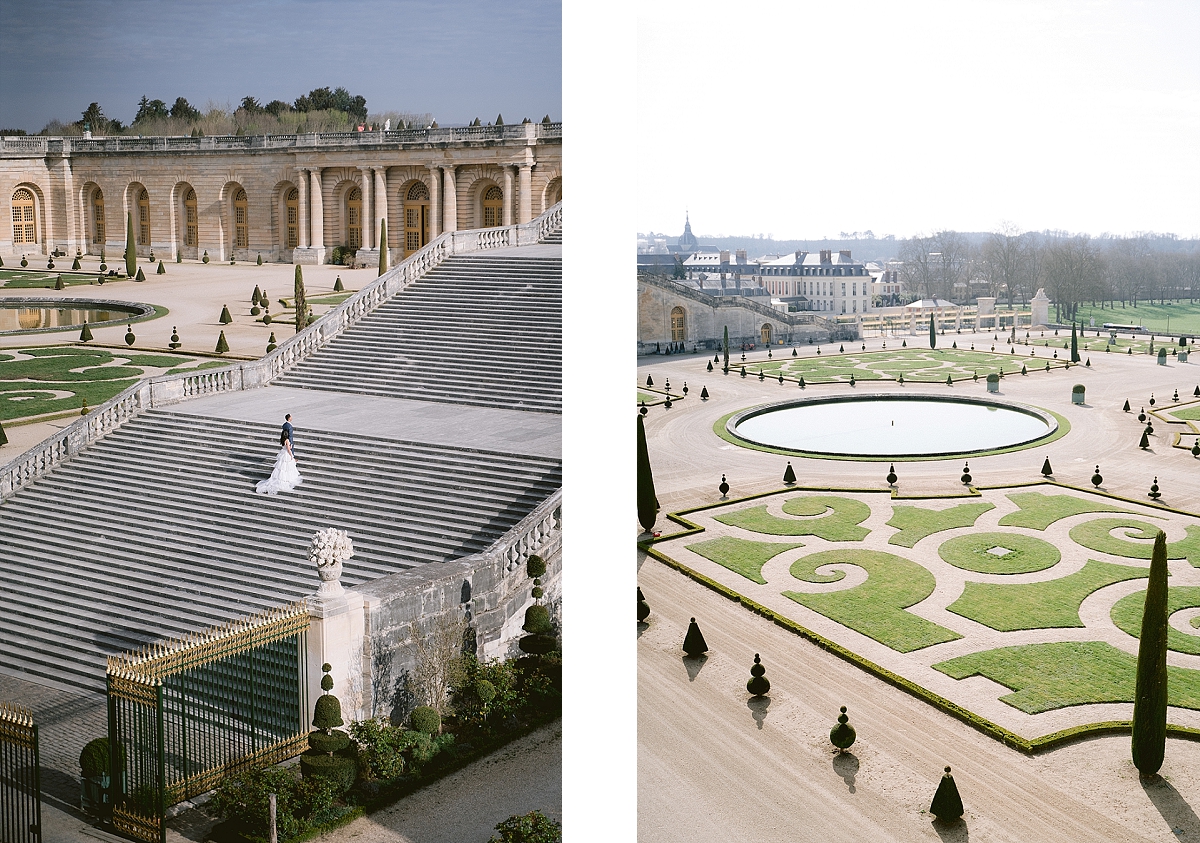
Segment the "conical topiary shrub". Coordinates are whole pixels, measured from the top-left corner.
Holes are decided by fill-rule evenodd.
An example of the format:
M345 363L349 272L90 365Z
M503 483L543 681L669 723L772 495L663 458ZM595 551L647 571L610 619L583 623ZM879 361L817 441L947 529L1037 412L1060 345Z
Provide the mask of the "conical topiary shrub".
M650 613L650 609L639 586L637 589L637 618L639 623L645 622Z
M229 346L225 337L223 330L220 333L215 349L216 353L225 353L229 351Z
M1126 412L1130 412L1130 405L1128 400L1126 399L1123 406L1123 411Z
M702 401L708 400L710 396L705 385L702 389L700 396Z
M181 265L182 261L182 255L181 251L177 251L176 263Z
M223 305L221 313L218 320L220 324L230 324L233 320L227 305Z
M273 332L270 335L266 349L267 353L274 351L277 347L275 336Z
M142 267L138 267L137 272L135 276L135 281L144 282L146 278Z
M339 274L336 279L333 288L333 292L344 292L344 287L342 281Z
M166 274L166 270L161 259L158 263L158 266L156 272L159 275Z
M793 468L789 460L785 469L783 476L783 482L790 485L795 483L797 478Z
M76 256L73 262L71 269L74 270L80 270L81 266L80 261L78 256ZM0 263L0 266L2 266L2 263Z
M263 261L261 253L258 253L257 258L256 264L259 266L263 265Z
M88 342L94 338L87 322L84 322L82 326L79 341L82 342Z
M61 274L56 276L56 280L54 286L54 290L61 290L66 289Z
M683 649L688 656L695 657L699 656L707 652L708 648L704 638L699 628L694 616L690 621L689 626L683 644Z
M933 798L929 811L939 820L946 822L951 822L961 819L964 809L958 789L952 776L950 767L946 765L944 773Z
M856 741L856 733L853 727L848 724L847 707L841 706L837 724L831 729L830 740L840 753L846 751Z
M1155 776L1164 759L1168 698L1167 651L1168 624L1167 551L1165 534L1160 530L1155 537L1141 627L1136 675L1131 747L1133 760L1142 777Z
M128 346L133 346L136 340L136 337L132 331L131 324L127 328L127 332L124 337L124 340Z
M259 286L256 285L252 293L251 301L252 305L256 306L260 304L262 297L262 293Z
M765 668L761 663L759 654L756 653L754 657L754 663L750 670L751 674L751 679L747 681L747 691L756 696L762 696L769 692L771 686L769 681L765 677Z
M643 416L639 414L637 420L636 458L637 462L637 507L638 519L645 532L652 533L656 520L659 507L654 486L653 475L649 458Z
M1150 442L1149 444L1148 433L1144 429L1139 443L1139 448L1145 450L1149 448Z
M316 701L312 725L316 728L308 736L309 749L300 756L300 768L304 778L323 778L341 793L348 791L357 777L356 751L348 734L336 727L344 725L339 699L330 693L333 687L333 681L330 675L331 666L327 663L321 666L324 674L321 680L322 695Z

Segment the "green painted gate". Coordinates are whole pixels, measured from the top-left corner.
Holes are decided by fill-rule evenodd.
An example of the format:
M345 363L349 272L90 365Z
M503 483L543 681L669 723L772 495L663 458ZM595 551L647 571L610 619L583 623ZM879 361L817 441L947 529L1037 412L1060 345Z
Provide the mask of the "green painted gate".
M0 839L6 843L41 843L40 784L40 763L38 743L38 729L29 710L0 703Z

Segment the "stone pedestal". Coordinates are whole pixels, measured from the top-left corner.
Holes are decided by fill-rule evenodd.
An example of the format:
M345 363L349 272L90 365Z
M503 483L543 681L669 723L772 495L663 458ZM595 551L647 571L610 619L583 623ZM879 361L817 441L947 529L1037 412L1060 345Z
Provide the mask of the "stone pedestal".
M299 247L293 250L292 257L293 264L310 265L319 265L325 263L326 253L325 247Z
M307 635L307 677L308 711L306 719L311 719L313 706L321 692L322 664L329 663L342 709L342 717L346 722L370 716L368 701L365 699L362 668L364 647L364 597L357 592L330 588L323 582L322 591L341 590L341 593L323 594L319 592L306 598L310 616L310 625Z
M1049 322L1049 309L1050 301L1049 297L1045 294L1044 289L1039 288L1036 294L1031 300L1031 319L1032 327L1045 327Z

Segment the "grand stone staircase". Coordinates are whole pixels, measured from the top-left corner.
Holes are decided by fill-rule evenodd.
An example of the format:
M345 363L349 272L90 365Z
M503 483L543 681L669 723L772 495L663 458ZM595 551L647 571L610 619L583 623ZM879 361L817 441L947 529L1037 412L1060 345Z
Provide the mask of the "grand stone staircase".
M450 258L266 387L144 411L0 504L0 560L6 575L0 586L0 645L5 655L0 671L46 685L98 693L104 687L105 655L208 627L312 593L317 582L305 555L311 533L328 525L349 531L356 547L341 580L349 587L417 565L454 559L486 549L561 486L560 422L561 392L561 257L557 247L539 246ZM277 496L255 495L254 484L270 474L282 412L247 413L251 403L298 410L297 458L304 481L295 491Z
M489 254L452 257L277 380L280 385L471 405L561 413L562 374L561 369L562 315L561 257Z

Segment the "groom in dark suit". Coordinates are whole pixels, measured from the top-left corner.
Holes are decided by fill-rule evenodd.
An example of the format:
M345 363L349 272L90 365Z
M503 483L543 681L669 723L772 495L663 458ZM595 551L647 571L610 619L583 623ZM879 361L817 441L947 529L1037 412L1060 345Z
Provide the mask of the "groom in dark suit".
M292 447L293 457L294 455L294 429L291 423L291 414L285 414L285 421L282 426L282 431L287 434L287 438Z

